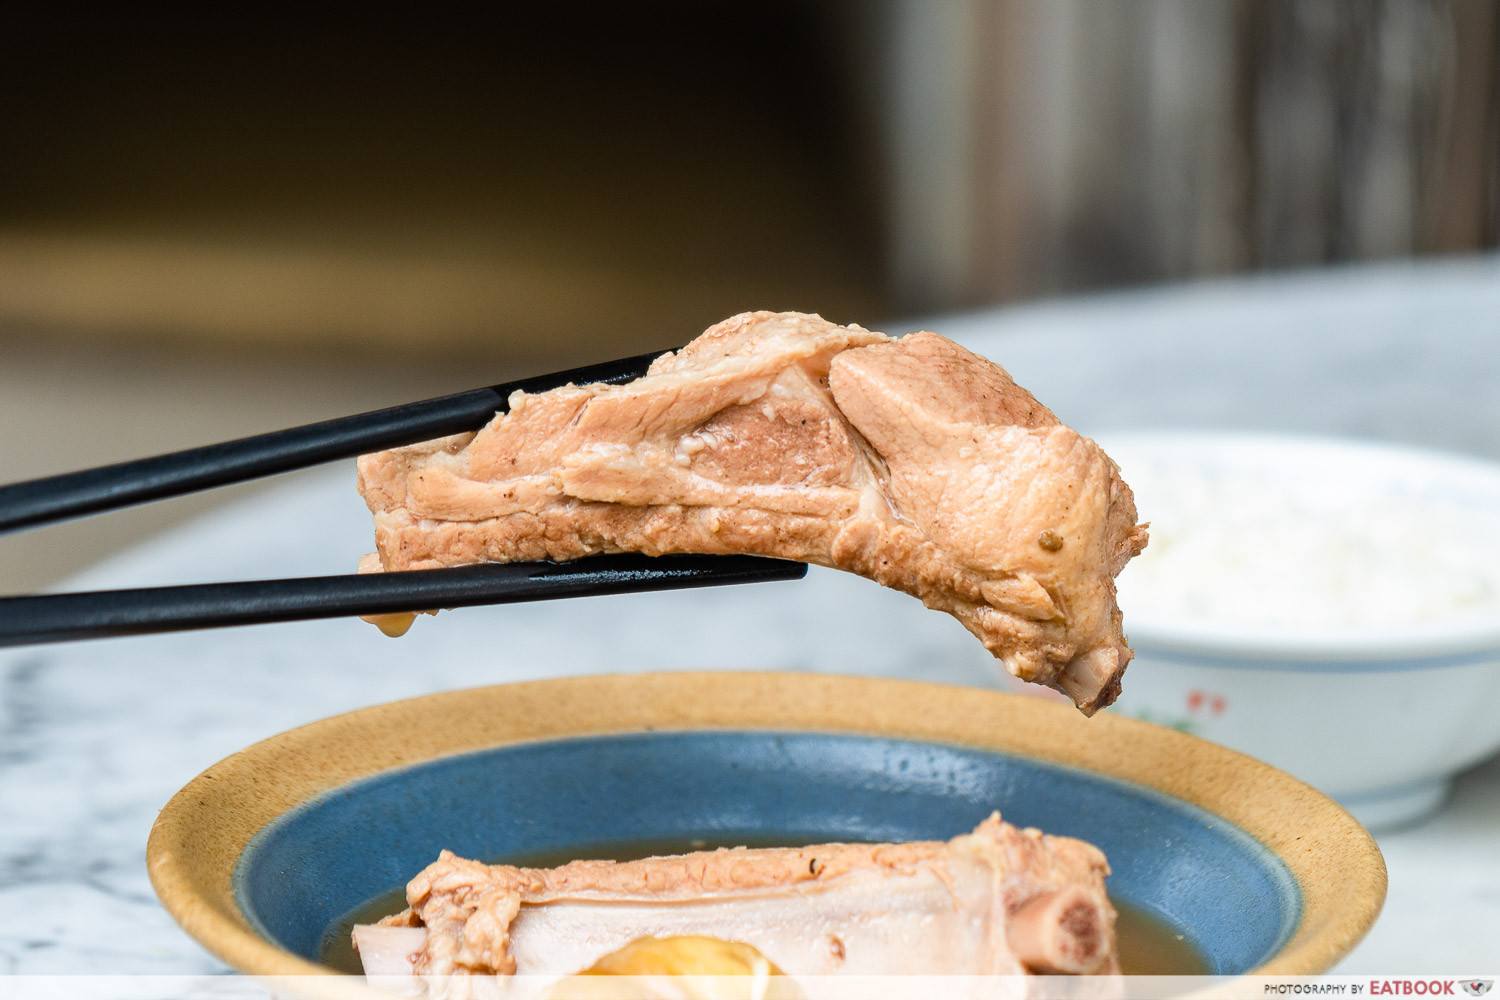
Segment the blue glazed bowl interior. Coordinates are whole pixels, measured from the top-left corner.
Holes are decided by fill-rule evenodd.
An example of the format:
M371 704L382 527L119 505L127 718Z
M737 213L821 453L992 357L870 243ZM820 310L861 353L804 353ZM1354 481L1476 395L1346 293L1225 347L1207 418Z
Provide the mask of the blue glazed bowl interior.
M1241 974L1264 962L1291 937L1301 916L1301 895L1290 873L1274 854L1239 828L1192 805L1136 785L1036 759L965 747L846 734L717 731L647 733L522 744L438 759L350 783L304 804L268 824L247 846L235 870L235 888L241 909L260 933L295 954L316 961L324 933L339 917L403 884L444 850L491 861L547 854L589 855L590 847L635 842L794 844L951 838L970 829L996 808L1012 823L1088 840L1104 850L1114 871L1108 883L1112 898L1159 918L1185 937L1215 974Z

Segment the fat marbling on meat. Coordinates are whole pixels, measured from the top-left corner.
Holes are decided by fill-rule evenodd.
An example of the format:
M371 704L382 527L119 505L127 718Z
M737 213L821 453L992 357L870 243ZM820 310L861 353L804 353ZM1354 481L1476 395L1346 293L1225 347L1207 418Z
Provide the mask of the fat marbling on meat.
M1088 715L1115 700L1130 655L1115 597L1114 577L1146 543L1130 490L1099 446L1062 423L997 365L931 332L895 338L807 314L756 312L732 317L651 364L648 375L625 385L571 385L536 394L515 393L506 412L479 431L361 457L358 484L374 516L378 553L362 569L396 571L495 561L568 560L599 553L742 553L803 561L857 573L955 616L1016 677L1060 690Z

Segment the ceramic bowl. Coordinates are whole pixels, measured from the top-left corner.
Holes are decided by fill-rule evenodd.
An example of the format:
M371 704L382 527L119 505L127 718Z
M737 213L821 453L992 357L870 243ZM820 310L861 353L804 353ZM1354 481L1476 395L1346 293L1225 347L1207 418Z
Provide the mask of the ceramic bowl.
M1500 750L1493 705L1500 703L1500 613L1480 609L1411 623L1236 622L1132 603L1128 566L1121 578L1121 604L1135 657L1115 710L1182 729L1264 760L1332 795L1365 824L1381 829L1418 820L1441 805L1454 774ZM1433 532L1457 517L1494 525L1492 533L1468 540L1494 564L1500 557L1500 467L1477 460L1375 443L1285 435L1175 432L1109 435L1100 439L1128 480L1137 475L1140 513L1162 540L1182 534L1154 505L1149 487L1184 469L1214 469L1255 476L1265 491L1278 491L1316 515L1375 498L1431 511ZM1227 585L1218 571L1204 563L1202 588ZM1300 594L1299 605L1318 604L1319 594ZM1352 573L1363 559L1383 558L1378 552L1356 555ZM1300 572L1294 558L1284 572Z
M1371 926L1384 900L1385 872L1379 852L1362 827L1327 797L1267 765L1170 729L1117 717L1083 718L1068 708L994 692L907 682L818 675L713 673L610 676L544 681L441 694L357 711L278 735L216 764L185 787L161 812L148 843L149 876L169 913L211 952L242 971L264 975L319 974L320 942L343 914L401 885L445 848L488 859L576 852L627 841L791 843L948 837L967 830L996 807L1012 822L1091 840L1106 851L1113 898L1161 920L1186 938L1213 972L1313 973L1330 968Z

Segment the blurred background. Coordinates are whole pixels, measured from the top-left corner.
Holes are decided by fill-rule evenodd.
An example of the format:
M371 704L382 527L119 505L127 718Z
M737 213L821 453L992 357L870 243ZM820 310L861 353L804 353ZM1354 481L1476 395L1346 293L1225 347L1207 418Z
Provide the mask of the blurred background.
M784 0L729 6L648 0L627 5L555 4L467 13L368 5L335 17L31 10L0 34L0 478L12 480L285 426L594 360L682 344L715 320L749 308L799 309L898 333L920 315L1108 288L1494 247L1500 227L1500 21L1495 0ZM251 486L0 540L0 590L31 589Z

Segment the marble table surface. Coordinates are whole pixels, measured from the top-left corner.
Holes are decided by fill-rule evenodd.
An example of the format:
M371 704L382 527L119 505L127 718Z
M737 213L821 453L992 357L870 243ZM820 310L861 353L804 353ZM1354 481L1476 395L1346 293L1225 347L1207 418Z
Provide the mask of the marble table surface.
M383 701L467 686L568 674L714 667L819 671L917 677L987 687L997 683L986 654L951 620L858 579L815 569L804 582L467 610L421 622L399 643L348 620L13 649L0 654L0 973L212 974L223 967L175 927L150 892L144 864L145 838L158 808L196 773L246 744L316 718ZM1229 427L1342 433L1500 457L1500 258L1484 258L1223 282L1098 297L930 321L926 324L999 360L1061 416L1087 432L1152 427ZM1492 972L1500 930L1500 759L1463 775L1446 809L1424 825L1379 836L1392 876L1388 903L1379 924L1337 971L1351 973ZM69 580L72 589L343 572L371 547L368 521L348 463L297 475L251 504L220 509Z

